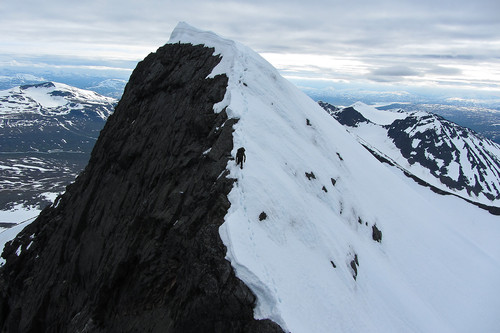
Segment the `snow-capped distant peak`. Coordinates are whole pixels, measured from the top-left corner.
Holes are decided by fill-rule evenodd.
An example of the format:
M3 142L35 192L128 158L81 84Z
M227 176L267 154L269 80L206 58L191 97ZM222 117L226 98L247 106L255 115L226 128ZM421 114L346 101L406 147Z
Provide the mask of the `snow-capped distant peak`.
M53 82L45 82L40 84L28 85L20 86L20 90L25 92L28 94L35 94L40 97L42 93L55 99L59 97L65 97L66 99L81 100L89 101L114 103L116 100L112 98L101 95L93 91L77 88L63 83Z
M500 207L500 146L489 140L479 136L472 130L462 127L434 114L420 110L410 112L398 111L383 111L359 102L350 107L342 109L334 108L327 103L321 102L320 104L325 110L342 124L370 151L404 170L408 173L430 185L443 191L457 195L477 203L495 207Z
M238 46L236 42L222 37L211 31L202 31L184 22L180 22L173 31L168 42L172 44L177 42L184 43L190 43L194 45L204 45L208 47L213 47L215 50L214 55L226 55L222 59L221 63L216 67L210 75L212 77L218 74L226 73L230 73L234 59L232 59L231 54L238 54L236 50Z
M92 91L73 87L62 83L52 82L44 82L42 83L18 86L7 90L0 91L0 114L7 115L21 113L35 113L46 116L55 116L64 115L74 110L96 109L102 119L106 119L112 111L117 99L100 95ZM105 106L105 108L96 108L96 106Z

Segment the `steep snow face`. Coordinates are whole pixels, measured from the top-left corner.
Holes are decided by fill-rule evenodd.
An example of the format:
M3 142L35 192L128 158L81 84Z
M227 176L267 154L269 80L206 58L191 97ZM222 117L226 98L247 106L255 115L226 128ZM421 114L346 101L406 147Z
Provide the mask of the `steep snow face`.
M366 147L394 163L411 174L440 189L460 196L476 202L500 208L500 146L490 140L480 137L473 131L446 120L439 116L424 111L402 112L386 111L378 110L371 106L358 102L349 108L334 110L326 104L322 104L323 108L348 128L351 133ZM354 114L361 113L370 122L348 121L350 114Z
M491 331L500 326L497 310L500 306L500 245L497 240L500 235L500 224L498 218L455 197L442 197L407 181L398 171L385 168L339 124L315 103L277 73L275 69L256 53L237 43L222 38L213 33L200 31L182 23L173 31L171 41L207 45L222 55L222 61L211 75L224 73L230 78L225 99L217 105L215 112L226 108L228 116L240 119L234 127L234 155L239 147L245 147L247 159L242 170L232 161L226 167L237 181L229 195L231 206L219 231L227 250L227 257L238 275L258 297L254 314L256 318L271 318L289 332L452 332Z

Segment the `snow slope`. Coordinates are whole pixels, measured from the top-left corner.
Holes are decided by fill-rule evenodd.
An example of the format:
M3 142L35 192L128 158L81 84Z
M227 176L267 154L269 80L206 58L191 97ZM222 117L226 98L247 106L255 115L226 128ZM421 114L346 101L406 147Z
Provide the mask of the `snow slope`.
M406 118L407 114L399 112L387 111L381 111L364 103L360 102L356 102L351 106L356 110L362 114L367 119L376 124L383 125L389 125L398 119L402 119Z
M239 277L253 290L258 299L254 314L256 318L271 318L289 332L492 332L500 327L500 286L500 222L498 218L457 198L440 196L407 180L395 170L384 167L339 124L314 102L278 74L276 70L255 52L240 44L180 23L172 34L170 42L202 44L215 48L215 54L222 54L222 60L211 75L225 73L230 78L225 99L216 106L216 113L225 108L230 117L239 118L234 134L234 154L239 147L245 147L247 160L242 171L231 161L226 168L237 181L229 196L231 207L219 232L227 248L227 256ZM381 242L373 241L372 234L374 225L383 232Z

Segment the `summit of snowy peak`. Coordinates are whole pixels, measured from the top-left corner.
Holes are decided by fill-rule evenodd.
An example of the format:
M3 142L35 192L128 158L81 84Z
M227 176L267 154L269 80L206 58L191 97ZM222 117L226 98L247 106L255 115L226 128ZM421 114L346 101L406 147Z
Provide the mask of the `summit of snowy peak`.
M187 43L195 45L203 45L207 47L214 48L214 55L221 56L221 61L212 71L208 78L221 74L228 76L227 92L223 100L214 106L214 110L216 114L227 107L226 112L230 118L240 118L242 109L249 109L242 106L241 103L245 103L245 93L249 93L257 96L272 103L272 98L273 94L268 89L275 90L277 87L283 91L278 94L282 95L285 89L287 95L294 95L299 90L289 82L283 78L275 68L266 60L256 52L250 48L238 42L220 36L213 32L207 31L203 31L193 27L186 23L180 22L172 33L169 42L170 44L177 43Z
M184 22L179 22L170 35L169 44L178 43L190 43L194 45L198 45L202 44L207 46L212 47L217 44L225 43L228 44L234 44L235 42L231 40L226 39L211 31L207 31L201 30Z
M232 40L224 38L213 32L200 30L184 22L180 22L172 32L168 44L181 43L187 43L195 45L205 45L203 46L214 48L214 55L219 55L223 57L222 64L219 64L216 68L224 67L222 68L227 71L229 69L227 65L228 59L224 60L224 58L232 58L237 55L239 47L241 49L245 47ZM211 76L223 73L220 69L217 73L212 72Z

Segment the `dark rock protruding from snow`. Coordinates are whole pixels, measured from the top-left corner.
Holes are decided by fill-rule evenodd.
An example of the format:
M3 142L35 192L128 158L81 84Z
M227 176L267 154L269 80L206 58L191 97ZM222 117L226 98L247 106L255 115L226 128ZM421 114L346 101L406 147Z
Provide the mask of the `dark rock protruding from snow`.
M359 267L359 262L357 254L354 254L354 256L352 260L350 262L350 266L352 270L352 275L354 280L358 279L357 278L358 271L357 267Z
M341 109L329 103L321 101L318 101L318 104L324 109L331 115L336 112L340 110Z
M305 173L305 174L308 179L308 180L315 179L316 179L316 178L313 172L311 171L310 173L306 172Z
M347 107L332 114L336 120L340 122L343 125L351 127L356 127L361 123L367 123L371 122L367 119L360 113L352 107Z
M374 241L381 242L382 238L382 234L381 230L378 229L376 225L373 225L372 228L372 238Z
M281 332L279 326L268 320L258 321L253 318L253 309L256 299L248 287L236 277L229 262L225 260L226 249L219 236L218 230L230 205L227 196L234 181L225 177L225 169L233 147L232 126L237 120L227 118L225 112L214 114L213 105L223 99L228 80L225 74L206 79L221 59L213 55L214 49L186 44L167 44L138 64L113 115L109 118L93 150L89 164L84 171L55 204L43 210L37 220L23 230L4 250L5 265L0 269L0 332Z

